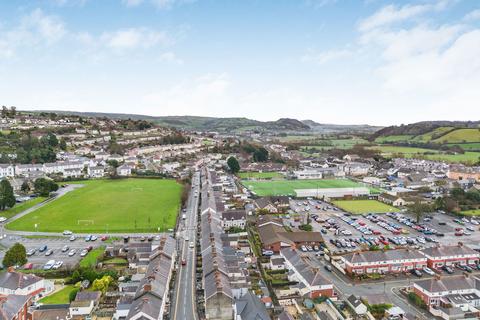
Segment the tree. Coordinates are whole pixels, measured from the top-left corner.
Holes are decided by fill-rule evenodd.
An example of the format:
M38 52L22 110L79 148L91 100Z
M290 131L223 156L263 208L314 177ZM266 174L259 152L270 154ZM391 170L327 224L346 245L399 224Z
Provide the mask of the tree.
M414 204L410 205L409 209L414 213L416 218L416 222L419 223L424 213L428 212L432 212L432 208L430 205L422 203L418 201L417 200Z
M107 274L100 279L95 279L93 282L92 286L92 290L101 291L104 295L108 289L108 288L113 281L113 278Z
M28 182L28 181L25 180L22 184L21 187L21 191L25 193L26 193L30 191L30 186Z
M227 163L228 166L231 172L234 174L238 173L240 170L240 166L237 159L234 157L232 156L228 158Z
M16 265L20 266L25 264L27 262L26 251L25 247L21 244L20 243L16 243L6 252L2 262L4 266L5 267L16 266Z
M9 181L5 179L3 179L0 183L0 210L5 210L6 208L10 208L14 206L16 202L12 187Z
M64 138L61 138L59 144L59 146L61 150L65 151L67 150L67 146L66 141Z
M43 178L39 178L35 180L34 184L34 188L35 192L39 194L40 196L47 197L49 196L50 192L57 191L58 189L58 184L57 184L52 180L47 179Z
M268 152L265 148L261 147L260 146L253 154L253 161L256 162L264 162L268 160Z

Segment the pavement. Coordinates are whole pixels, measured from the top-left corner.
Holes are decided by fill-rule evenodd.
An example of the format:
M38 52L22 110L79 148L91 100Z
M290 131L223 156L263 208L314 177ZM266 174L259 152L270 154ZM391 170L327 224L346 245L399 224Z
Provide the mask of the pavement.
M192 188L187 202L186 211L181 214L186 214L186 219L181 221L178 228L177 247L177 251L179 258L179 262L186 260L186 265L179 264L175 280L174 293L172 299L170 318L174 320L197 319L195 290L196 280L195 273L196 269L195 262L196 253L195 251L196 243L197 221L197 216L199 204L200 190L200 173L196 172L192 179ZM193 241L194 248L189 247Z

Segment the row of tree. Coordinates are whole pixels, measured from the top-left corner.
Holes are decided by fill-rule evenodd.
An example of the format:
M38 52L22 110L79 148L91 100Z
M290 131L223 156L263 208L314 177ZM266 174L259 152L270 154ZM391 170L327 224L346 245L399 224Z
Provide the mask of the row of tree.
M13 188L10 183L7 179L2 179L0 182L0 211L2 211L15 206L16 202L14 193ZM57 183L52 180L44 178L39 178L34 181L34 191L40 196L44 197L48 197L51 192L57 191L59 187ZM31 189L28 183L23 183L21 187L22 191L27 192Z

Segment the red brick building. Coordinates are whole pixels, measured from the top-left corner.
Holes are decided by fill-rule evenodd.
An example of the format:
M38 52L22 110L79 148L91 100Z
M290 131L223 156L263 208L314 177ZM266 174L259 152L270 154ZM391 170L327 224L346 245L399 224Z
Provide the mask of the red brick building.
M426 248L419 252L426 257L427 261L428 267L434 269L438 269L444 266L444 265L451 266L458 264L463 265L475 265L479 263L480 259L480 253L459 243L457 246L440 246L436 247Z

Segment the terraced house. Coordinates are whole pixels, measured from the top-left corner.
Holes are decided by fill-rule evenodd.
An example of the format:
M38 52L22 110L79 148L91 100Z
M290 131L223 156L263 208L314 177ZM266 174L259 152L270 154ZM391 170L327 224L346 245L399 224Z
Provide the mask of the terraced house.
M450 266L458 264L463 265L477 265L480 260L480 253L460 243L456 246L441 246L426 248L420 251L427 259L428 267L435 269L439 269L445 265Z
M405 249L398 249L400 250L377 251L357 252L344 255L340 258L341 264L347 274L379 274L398 273L408 271L414 269L421 269L427 265L427 259L424 255L417 251Z

